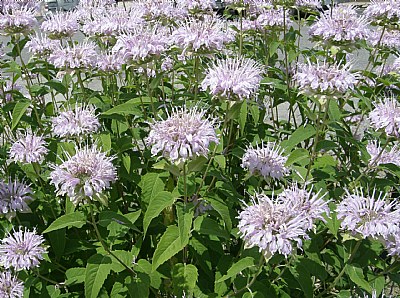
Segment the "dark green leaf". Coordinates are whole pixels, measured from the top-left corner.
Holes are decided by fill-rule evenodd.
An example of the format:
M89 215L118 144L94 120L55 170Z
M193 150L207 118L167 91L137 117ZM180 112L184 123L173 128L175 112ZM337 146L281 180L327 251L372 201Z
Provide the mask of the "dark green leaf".
M80 228L86 223L86 219L85 215L81 212L79 211L75 211L77 212L70 213L62 216L58 218L53 222L51 224L43 233L46 233L57 230L67 227L75 227Z

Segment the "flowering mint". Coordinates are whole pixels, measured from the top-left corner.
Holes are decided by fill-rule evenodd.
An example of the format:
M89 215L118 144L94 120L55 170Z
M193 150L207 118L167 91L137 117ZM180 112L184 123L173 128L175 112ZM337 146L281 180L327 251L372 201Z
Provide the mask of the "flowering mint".
M56 39L69 38L73 36L79 29L79 25L75 15L70 12L61 12L61 11L53 14L49 14L46 18L41 25L41 29L52 39Z
M107 72L119 72L122 68L123 63L124 65L124 58L122 57L117 53L116 54L110 53L102 53L98 55L97 63L97 67L100 71Z
M28 33L33 30L34 27L37 23L35 16L35 10L27 6L23 6L18 8L13 7L9 7L1 14L0 21L0 32L2 31L6 34L15 34L20 33L24 34Z
M11 79L2 84L4 85L2 87L0 81L0 103L3 104L7 103L12 101L14 96L14 92L18 91L19 93L22 89L22 85L21 87L17 82L13 82Z
M39 266L40 260L42 260L44 255L47 251L43 244L45 240L42 235L37 235L35 228L32 233L25 228L25 229L20 228L18 231L14 231L0 241L0 265L7 269L12 268L16 271L24 270L28 270Z
M295 182L291 186L283 190L283 192L278 195L277 200L287 205L289 209L292 208L293 212L300 215L304 215L304 226L306 230L310 230L313 228L315 221L320 220L326 222L324 216L330 216L330 210L328 206L328 201L323 200L325 195L320 195L320 191L315 194L312 190L308 191L305 187L300 188Z
M169 21L175 21L184 18L187 14L187 9L175 4L175 0L137 0L133 2L132 11L139 11L143 19L147 21L158 21L162 22Z
M293 243L296 243L297 248L301 248L303 238L307 238L306 230L304 226L306 219L304 213L297 214L293 212L294 210L286 204L280 202L270 198L263 194L257 194L251 199L252 205L247 205L239 215L239 222L238 226L239 232L245 243L245 248L259 247L259 251L263 253L266 259L277 253L287 256L292 254L293 250Z
M295 3L296 7L297 7L304 10L309 10L314 11L322 8L322 1L320 0L296 0Z
M172 34L171 39L174 45L183 50L183 55L188 51L192 51L197 52L202 51L209 52L207 51L221 50L224 48L225 44L234 40L234 33L225 27L228 26L223 21L216 17L210 16L203 16L205 17L201 20L193 18L189 18L182 22L180 22L178 28L173 31Z
M299 65L299 71L293 76L298 85L301 93L308 95L340 95L345 93L349 90L352 90L357 82L357 75L350 73L351 65L348 63L344 65L334 64L329 64L325 61L312 64L309 60L308 63Z
M58 116L51 119L52 125L52 130L57 136L61 137L66 138L74 136L89 135L98 131L100 127L100 123L95 113L95 108L92 106L80 106L76 105L74 110L70 109L66 111L61 112Z
M193 13L208 12L212 11L212 9L216 7L216 5L214 0L177 0L177 6L183 9L183 10L187 9L189 13L190 12Z
M373 47L386 48L397 50L400 46L400 31L398 30L385 30L382 36L382 30L381 28L378 30L370 30L370 32L369 36L367 40Z
M367 26L368 24L365 17L359 17L354 7L345 5L347 6L333 6L328 10L323 13L316 23L313 24L310 28L309 33L312 37L316 38L326 44L344 45L346 46L350 43L354 43L360 40L365 40L369 33Z
M396 98L391 97L391 98L386 97L380 101L374 104L375 108L370 112L368 117L371 123L371 126L376 130L384 129L387 135L398 137L400 136L400 105Z
M43 139L43 137L32 134L27 132L22 136L10 147L10 158L16 162L27 163L42 163L49 150L45 147L46 143Z
M400 212L399 206L396 199L389 203L386 200L386 196L381 192L376 199L375 194L376 190L374 188L372 195L364 196L363 191L357 189L354 193L350 193L347 189L342 201L341 201L337 207L337 218L342 220L341 228L348 231L354 235L359 235L365 238L370 237L377 238L381 236L385 238L399 230Z
M400 150L397 145L392 147L389 151L387 150L382 150L381 146L379 145L377 141L369 141L367 146L366 147L367 151L370 155L371 157L369 163L369 165L374 166L378 166L376 165L391 163L400 166Z
M399 21L400 15L400 5L399 1L395 0L372 0L367 7L363 13L372 21L378 22L383 25L389 23L395 23Z
M219 60L208 69L205 78L201 84L202 89L206 90L208 87L214 96L220 96L229 99L239 98L240 99L247 98L256 93L259 88L262 77L262 70L261 65L251 59L243 58L229 58L225 60Z
M112 182L116 181L117 177L116 167L112 164L113 157L107 157L105 153L100 151L95 145L91 147L87 146L81 149L76 148L76 154L72 156L65 152L67 159L59 165L52 165L53 170L50 174L50 183L56 186L57 195L68 195L72 203L77 206L82 201L85 203L87 199L92 199L104 202L105 198L103 194L104 190L110 187Z
M288 11L283 9L283 7L276 7L272 5L268 5L263 7L262 12L257 16L256 22L258 29L263 30L279 29L283 30L285 25L287 29L292 25Z
M385 247L390 255L395 256L400 256L400 228L397 232L391 235L384 241Z
M279 179L288 174L289 170L285 165L288 157L282 156L283 150L280 146L273 142L269 142L265 143L262 143L260 147L257 145L256 149L251 146L248 147L242 159L242 167L249 170L250 174L255 175L260 175L264 177L264 179L270 177L274 179Z
M49 56L53 51L55 49L60 45L58 41L53 40L49 38L45 35L40 33L36 33L35 35L30 36L30 40L28 41L26 45L29 51L30 52L35 56L39 58L48 58Z
M150 133L145 142L152 147L151 152L154 156L161 152L164 157L169 159L173 162L183 162L194 157L202 155L207 156L209 146L211 142L217 143L219 142L213 125L215 120L204 119L205 110L198 111L197 107L190 109L184 108L175 108L170 116L165 120L157 121L150 125Z
M32 211L27 204L32 200L31 196L32 192L31 188L22 182L16 181L11 181L11 178L8 182L0 181L0 215L4 215L8 219L15 217L16 212L27 213Z
M10 272L8 271L3 271L1 272L0 273L0 297L7 298L22 298L24 293L24 285L22 281L20 280Z
M97 64L97 56L98 56L95 43L85 41L78 44L74 44L73 46L67 45L66 47L58 46L50 55L48 60L56 67L62 69L89 69L93 67Z

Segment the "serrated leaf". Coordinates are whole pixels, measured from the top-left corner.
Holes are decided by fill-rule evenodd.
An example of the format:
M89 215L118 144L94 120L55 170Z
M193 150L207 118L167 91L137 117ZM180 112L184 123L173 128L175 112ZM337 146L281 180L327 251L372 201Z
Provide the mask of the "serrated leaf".
M308 125L304 127L302 126L300 127L292 133L288 140L282 141L281 146L286 149L284 150L287 152L291 151L295 146L304 141L310 138L315 135L315 129L312 125Z
M137 105L137 100L133 99L126 102L116 106L106 111L101 114L103 116L107 116L115 114L124 116L131 115L141 116L142 114Z
M128 251L120 250L116 250L118 251L113 251L113 254L118 257L118 259L124 263L127 267L131 268L134 257L132 253ZM111 270L112 270L117 273L121 272L126 269L117 259L113 257L112 260L112 265Z
M71 213L62 216L58 218L53 222L51 224L43 233L47 233L53 231L68 227L74 227L81 228L86 222L86 218L85 216L82 212L79 211Z
M75 267L73 268L69 268L66 272L66 285L72 285L82 283L85 281L86 272L86 268L79 267Z
M177 297L182 297L185 295L190 297L194 290L198 277L198 270L194 265L190 264L185 264L179 263L174 266L172 276L173 285L174 293Z
M175 199L172 195L172 194L166 191L162 191L156 194L154 198L152 198L146 211L144 216L143 223L144 234L146 234L148 227L153 219L157 217L162 211L165 208L170 206L174 203Z
M367 291L371 294L372 292L372 288L369 284L364 278L363 272L362 268L356 267L353 265L346 264L345 269L345 271L346 273L355 284Z
M112 211L106 210L107 211L102 211L99 215L99 225L106 227L112 222L115 222L119 224L127 226L133 229L136 229L130 220L126 217L125 216Z
M160 178L160 174L156 173L146 173L142 178L140 184L140 186L142 190L142 197L143 201L149 204L152 199L159 193L164 190L164 183Z
M206 199L211 205L221 216L221 217L224 221L228 232L232 229L232 223L230 215L229 208L226 203L221 199L218 197L207 197Z
M140 272L135 276L137 277L128 276L125 280L125 282L127 286L130 297L134 298L141 297L149 297L150 278L147 274Z
M45 82L44 85L46 85L50 87L58 92L62 94L66 94L68 90L60 81L54 80L50 80L52 81Z
M243 135L244 130L245 128L248 112L247 102L245 99L242 104L240 109L239 122L239 126L241 135Z
M254 266L254 258L250 257L246 257L242 259L232 265L227 272L228 273L224 275L215 282L218 283L219 283L236 276L238 274L245 269L250 267Z
M183 249L188 243L182 243L179 234L179 229L177 226L171 225L167 229L162 236L160 240L154 253L152 267L152 271L154 271L161 265Z
M285 165L288 166L293 165L291 164L297 163L301 164L300 162L304 160L308 160L309 158L309 151L305 149L301 148L297 148L299 149L296 149L289 155Z
M27 110L31 103L27 101L23 101L25 102L17 102L13 110L12 115L12 123L11 130L14 130L18 124L20 120Z
M176 205L176 208L178 220L179 236L182 244L183 243L188 243L190 237L190 233L192 225L193 217L193 209L185 210L185 205L181 203Z
M198 157L188 163L188 173L195 172L202 170L202 169L207 162L209 160L203 156L198 156Z
M225 229L214 220L210 218L204 216L200 216L195 219L194 224L194 230L198 231L200 234L211 235L223 238L227 240L229 240L229 235Z
M99 254L95 254L89 258L87 264L86 268L85 283L85 298L97 298L101 288L102 287L110 272L112 267L112 261L111 257Z

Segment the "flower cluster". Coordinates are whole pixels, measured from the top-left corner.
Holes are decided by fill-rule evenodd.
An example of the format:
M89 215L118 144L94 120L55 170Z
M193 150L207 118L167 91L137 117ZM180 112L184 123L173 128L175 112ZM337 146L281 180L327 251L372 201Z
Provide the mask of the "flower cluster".
M0 297L9 298L22 298L24 293L24 285L22 281L21 281L9 271L2 271L4 272L0 272Z
M39 58L48 58L51 53L59 46L59 42L55 40L50 39L48 36L40 33L36 33L35 35L30 36L30 40L27 43L28 50L35 56Z
M42 163L49 150L45 147L46 143L41 136L37 136L37 135L26 132L23 136L18 139L10 148L10 158L16 162L27 163Z
M82 42L82 43L71 45L73 46L68 45L65 47L59 46L53 50L49 57L49 60L55 67L63 69L89 69L97 65L97 56L96 45L91 42Z
M399 229L398 225L400 220L400 210L399 205L395 199L390 202L386 202L386 195L380 193L376 199L375 195L375 188L372 194L365 197L362 190L357 190L353 193L351 193L347 190L342 200L337 207L337 218L342 220L341 227L343 230L347 230L354 235L359 235L364 238L370 237L375 238L381 237L385 238L396 233Z
M76 105L74 110L71 109L66 111L61 112L57 117L52 118L52 131L58 136L64 138L83 135L91 134L97 131L100 127L100 123L95 114L95 108L92 106L80 106Z
M14 231L0 241L0 265L7 269L12 268L16 271L27 270L39 266L40 260L43 260L44 256L47 252L47 250L43 244L45 240L42 235L37 235L35 228L32 233L26 229L22 230L21 227L18 231Z
M32 191L29 186L22 182L16 181L11 181L11 178L8 182L0 181L0 215L4 215L6 218L10 219L15 216L17 211L23 213L31 212L28 204L32 199L31 195Z
M57 12L59 13L50 14L45 21L41 24L41 29L52 39L56 39L69 38L73 36L79 29L79 25L75 15L69 12Z
M282 7L275 7L271 5L263 9L261 14L259 14L256 20L256 24L258 29L263 30L282 29L286 26L287 30L292 24L289 15L288 11L283 9Z
M106 189L110 187L112 182L116 181L117 177L116 167L112 164L113 157L108 157L95 146L91 147L87 146L82 149L76 148L76 153L72 156L65 152L67 159L59 165L53 165L53 170L50 174L50 183L56 186L57 195L67 195L73 204L77 205L81 202L85 202L89 199L95 199L103 202L105 199L102 193Z
M380 102L374 103L375 108L370 112L368 117L370 121L373 128L377 130L384 129L387 135L398 137L400 136L400 105L395 97L385 97Z
M370 155L371 157L369 163L372 166L378 166L376 165L391 163L400 166L400 150L397 145L392 147L389 151L385 150L382 151L382 149L380 145L379 145L377 141L373 141L373 142L370 141L366 147L367 151Z
M266 178L270 177L274 179L279 179L288 174L289 170L285 165L287 157L282 155L283 150L280 146L273 142L268 142L266 143L262 143L261 147L257 146L255 149L251 146L248 147L243 157L241 166L249 170L250 174L255 175L260 175Z
M372 0L371 2L365 10L364 13L367 17L373 21L378 21L383 25L390 22L394 23L398 21L400 17L400 3L395 0Z
M13 34L20 33L24 34L28 33L33 30L34 26L38 23L35 17L35 10L27 6L17 7L12 7L7 8L1 15L0 22L0 32L2 31L7 34Z
M158 121L150 124L150 133L146 140L147 145L152 146L151 153L156 156L160 151L163 156L173 161L183 162L194 157L202 155L207 156L209 144L213 142L217 143L219 142L213 125L215 120L204 119L205 110L198 111L197 107L191 109L183 108L177 108L173 110L171 115L165 120Z
M206 76L201 84L202 89L206 90L208 87L214 96L219 96L230 99L240 98L238 99L248 98L258 90L262 77L262 70L261 65L251 59L243 58L229 58L225 60L219 60L210 67L207 71Z

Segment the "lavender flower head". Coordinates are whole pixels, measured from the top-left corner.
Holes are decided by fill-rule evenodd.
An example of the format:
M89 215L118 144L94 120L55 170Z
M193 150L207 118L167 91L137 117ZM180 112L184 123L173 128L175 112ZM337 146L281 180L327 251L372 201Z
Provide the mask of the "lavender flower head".
M38 136L31 133L27 132L23 135L11 146L10 151L10 158L16 162L20 162L25 164L30 163L42 163L49 150L45 147L46 143L42 136Z
M308 238L304 225L305 219L304 214L295 214L291 208L286 204L280 202L270 198L263 194L256 194L252 199L252 205L247 205L240 213L238 217L239 219L238 229L245 243L245 248L259 247L259 251L263 253L266 259L277 253L283 254L286 257L292 254L293 250L293 243L296 243L297 248L301 248L303 238Z
M55 49L59 46L59 42L51 39L49 38L45 35L40 33L36 33L34 36L30 36L30 40L28 41L26 45L29 51L30 52L35 56L39 58L48 58L49 56L53 51Z
M48 60L52 63L55 67L63 69L89 69L93 67L97 64L97 56L96 45L91 42L87 42L83 42L78 44L74 44L73 46L67 45L66 47L58 46L50 55Z
M348 63L344 65L335 64L331 65L324 61L323 63L317 62L317 64L312 64L309 60L307 64L300 64L298 72L293 76L298 85L301 93L311 96L312 95L328 95L335 96L343 94L350 90L352 90L357 82L357 75L350 73L351 65Z
M381 28L378 30L370 30L370 35L369 33L368 41L373 47L386 48L397 50L400 46L400 31L398 30L390 30L388 29L384 31L382 36L382 30Z
M172 32L171 39L174 45L183 50L183 56L189 51L198 52L206 52L223 49L225 44L233 41L235 37L232 30L226 28L226 24L218 18L213 16L204 16L203 20L191 18L179 23L179 27Z
M110 53L102 53L98 55L97 64L97 68L101 71L109 73L110 72L115 72L115 73L119 72L122 68L122 66L125 62L124 63L124 58L120 56L120 53L114 53L116 54Z
M390 23L395 23L399 21L400 15L400 5L399 1L395 0L372 0L367 7L364 12L367 18L382 25Z
M368 117L370 121L372 127L376 130L384 129L386 134L391 136L400 137L400 105L397 100L393 97L389 98L387 97L382 100L374 104L375 108L370 112Z
M104 190L110 187L112 182L116 181L117 177L116 167L112 164L113 157L107 157L105 153L100 151L95 144L91 147L87 146L81 149L76 148L76 154L72 156L65 152L67 159L59 165L52 165L53 170L50 174L50 183L56 186L57 195L67 195L75 206L82 202L86 203L87 199L98 200L104 204L105 198L103 194Z
M191 13L196 14L194 13L208 12L212 11L212 9L216 7L215 1L213 0L177 0L177 6Z
M322 1L318 0L296 0L295 3L296 7L297 7L304 10L309 10L314 11L322 8Z
M100 127L100 123L95 113L95 108L92 106L80 106L76 105L74 110L70 109L66 111L61 112L58 116L51 119L52 125L52 130L54 134L62 138L66 138L74 136L89 135L98 131Z
M360 40L365 40L369 34L367 27L368 24L365 17L359 17L354 7L345 5L347 6L333 6L322 14L318 21L311 26L309 32L311 36L320 40L327 45L331 45L331 44L348 46L349 43L354 43Z
M39 266L40 261L43 260L43 255L47 253L47 250L43 244L45 240L42 235L38 235L35 229L31 232L26 229L22 230L21 227L18 231L14 231L5 238L0 241L0 265L7 269L12 268L16 271L27 270Z
M381 237L386 238L399 230L400 212L399 206L396 199L387 204L386 197L384 194L380 193L376 199L375 194L376 190L374 188L372 196L364 196L362 190L356 190L355 193L351 193L347 190L343 199L337 207L337 218L342 220L341 229L349 231L354 235L359 235L365 238L369 237L376 238Z
M35 16L35 10L27 6L24 6L19 8L13 7L9 7L3 11L3 14L0 13L1 16L0 21L0 32L3 31L6 35L12 34L16 34L20 33L22 34L26 34L33 30L34 27L37 23Z
M205 90L209 87L211 92L214 96L220 96L229 99L239 98L241 100L244 98L248 98L255 93L256 93L259 88L262 77L262 70L261 65L251 59L243 58L229 58L225 60L219 60L208 69L205 78L201 84L201 88Z
M48 35L50 39L57 39L68 38L72 37L75 33L79 31L79 25L76 17L74 13L68 12L57 12L49 15L46 19L41 25L41 29Z
M283 149L278 145L274 142L268 142L266 143L262 143L260 148L257 144L256 149L251 146L248 147L242 159L242 167L249 170L250 174L255 175L262 175L266 180L269 176L274 179L280 179L289 173L289 169L285 165L287 157L282 155Z
M28 203L32 200L31 196L32 192L31 188L22 182L16 181L12 182L10 178L8 182L0 181L0 215L4 215L8 220L16 216L16 212L27 213L32 212L28 205Z
M166 35L162 27L155 26L153 27L142 27L138 28L127 34L123 34L118 37L115 45L112 50L113 53L123 58L127 62L134 61L136 62L145 60L160 55L167 50L167 42Z
M163 22L168 21L166 22L174 21L182 19L187 16L187 8L184 8L176 4L174 0L137 0L133 2L132 10L140 11L143 19L147 21L158 21Z
M21 281L9 271L2 271L4 272L0 272L0 297L7 298L22 298L24 294L24 285L22 281Z
M389 254L389 255L394 256L400 256L400 228L397 232L389 236L384 242L385 247Z
M400 166L400 150L398 146L396 145L392 147L389 151L385 149L382 153L382 149L381 147L378 143L377 141L369 141L367 146L366 147L368 153L369 153L371 157L369 163L370 166L376 166L382 164L386 164L391 163Z
M290 28L292 24L289 14L288 10L284 10L281 6L276 7L272 5L268 5L263 7L262 12L258 16L256 20L257 28L261 30L269 30L273 29L276 30L278 29L283 30L286 25L286 29Z
M213 127L215 120L203 119L205 114L204 110L198 111L197 107L190 109L184 107L174 109L167 119L155 122L150 125L150 134L146 139L146 143L151 146L151 153L156 156L160 151L164 157L169 159L173 162L183 162L200 155L207 156L209 149L210 142L219 143L214 127Z

